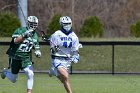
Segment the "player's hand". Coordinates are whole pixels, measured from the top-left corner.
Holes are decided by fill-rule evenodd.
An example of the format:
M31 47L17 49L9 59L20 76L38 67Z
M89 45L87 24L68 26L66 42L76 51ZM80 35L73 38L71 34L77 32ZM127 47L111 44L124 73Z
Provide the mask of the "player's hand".
M51 48L52 53L54 54L60 50L59 46L55 46Z
M58 52L60 50L58 44L56 47L55 45L55 50Z
M22 34L22 37L25 38L31 37L32 35L33 30L31 29L28 30Z
M43 37L42 35L42 40L45 41L49 41L49 36L45 35Z
M75 63L75 64L79 62L80 58L79 55L74 55L70 58L71 62Z
M41 56L41 51L39 50L37 50L33 53L35 53L36 57L40 58Z
M47 39L46 36L42 36L42 40L45 41L49 40Z

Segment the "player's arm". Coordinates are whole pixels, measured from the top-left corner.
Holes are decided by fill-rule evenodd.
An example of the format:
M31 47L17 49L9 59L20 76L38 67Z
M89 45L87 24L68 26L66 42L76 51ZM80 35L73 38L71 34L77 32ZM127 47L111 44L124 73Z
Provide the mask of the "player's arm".
M73 43L72 51L71 60L73 63L78 63L80 59L79 50L79 48L82 48L82 46L79 42L78 36Z
M16 30L13 34L12 37L14 41L15 44L17 44L23 41L24 39L21 34L21 30L20 32L21 29L19 28L17 29Z
M16 30L12 36L14 39L14 43L17 44L25 40L25 38L31 37L32 35L33 30L32 32L32 30L28 30L23 33L22 32L21 30L23 30L19 28L19 29Z
M55 33L51 35L50 40L50 49L52 54L54 54L59 51L58 41L57 36L57 34Z
M21 36L20 36L14 39L14 43L17 44L25 40L26 39Z
M73 55L71 57L71 62L76 63L78 63L80 59L80 56L78 51L73 51Z
M34 46L35 48L35 52L34 52L37 58L38 56L40 58L41 57L41 53L39 44L39 40L37 35L36 33L36 37L35 37L37 41L36 43L35 41L35 46Z

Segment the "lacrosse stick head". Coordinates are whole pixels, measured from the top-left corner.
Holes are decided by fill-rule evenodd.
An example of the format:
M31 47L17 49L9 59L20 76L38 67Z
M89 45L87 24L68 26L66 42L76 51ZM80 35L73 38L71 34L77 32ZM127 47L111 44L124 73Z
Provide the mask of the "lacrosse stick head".
M30 29L35 30L38 26L38 18L35 16L29 16L27 19L27 25L28 29Z
M50 35L45 34L45 32L43 31L41 31L41 36L43 41L50 41Z

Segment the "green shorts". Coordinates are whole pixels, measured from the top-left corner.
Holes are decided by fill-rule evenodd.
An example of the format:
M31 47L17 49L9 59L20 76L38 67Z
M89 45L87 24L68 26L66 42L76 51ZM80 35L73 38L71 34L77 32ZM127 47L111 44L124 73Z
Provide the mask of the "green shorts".
M27 58L23 60L19 60L10 58L12 59L9 61L12 61L8 63L10 63L11 71L13 74L18 74L20 70L21 70L29 66L30 65L32 65L32 61L28 58Z

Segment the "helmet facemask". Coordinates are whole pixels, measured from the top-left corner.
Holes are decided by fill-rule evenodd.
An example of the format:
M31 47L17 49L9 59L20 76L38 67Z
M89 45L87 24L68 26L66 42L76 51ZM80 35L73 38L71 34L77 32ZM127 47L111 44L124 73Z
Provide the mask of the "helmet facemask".
M63 16L62 18L61 16L59 22L62 27L65 31L67 33L69 33L71 30L72 26L72 22L71 18L67 16Z
M28 29L30 29L34 30L38 27L38 23L33 22L29 22L28 20Z
M28 29L30 29L35 30L38 26L38 21L37 17L33 16L29 16L27 20Z
M72 24L70 23L63 23L63 29L67 31L65 32L69 32L71 30L72 26Z

